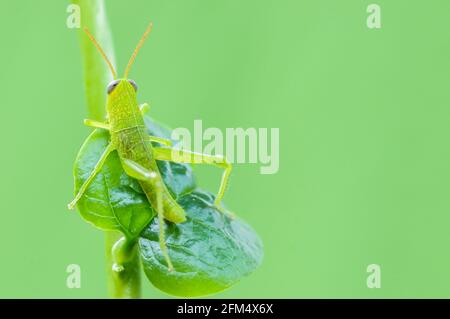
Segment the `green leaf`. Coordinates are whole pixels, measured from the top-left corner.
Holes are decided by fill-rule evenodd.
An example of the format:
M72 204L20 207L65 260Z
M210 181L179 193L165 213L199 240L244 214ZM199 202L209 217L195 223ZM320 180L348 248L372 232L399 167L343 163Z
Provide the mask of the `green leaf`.
M147 278L158 288L172 295L193 297L211 294L224 290L252 272L261 262L263 253L261 240L248 224L237 218L232 218L218 211L214 204L214 196L197 188L190 165L160 161L158 166L169 190L187 212L187 221L179 224L166 222L166 240L175 270L169 273L159 247L159 225L154 212L142 191L138 182L126 175L122 168L117 153L113 152L107 160L102 169L78 203L78 209L85 220L104 230L119 230L132 239L140 235L139 242L141 258ZM78 155L74 171L77 191L94 167L109 142L109 133L104 130L96 130L87 138ZM170 139L170 130L145 116L145 122L150 134Z
M103 230L116 230L120 231L130 238L135 238L148 223L155 214L149 205L146 196L142 191L137 181L127 176L123 170L117 152L112 152L105 163L101 171L90 185L84 195L79 201L77 206L83 218L97 227ZM75 181L75 194L89 175L109 142L109 133L104 130L95 130L87 139L83 145L77 157L74 169Z
M138 182L127 175L123 170L117 152L112 152L105 163L101 171L96 177L78 203L77 207L84 219L102 230L119 230L131 239L137 237L145 226L149 223L155 214L149 203ZM86 140L80 150L74 166L75 188L75 194L92 171L98 160L109 142L109 133L105 130L95 130ZM194 189L195 183L190 165L165 162L158 162L159 169L168 188L175 198ZM170 131L147 117L146 124L150 133L160 137L170 138Z
M238 218L230 218L228 214L224 214L218 211L214 204L214 196L198 189L181 197L178 201L187 212L187 221L177 224L166 222L166 240L170 257L174 266L174 270L169 272L160 249L158 238L159 226L156 217L152 222L143 232L139 241L140 251L145 273L153 285L165 292L177 296L190 297L203 296L221 291L229 287L253 271L261 262L263 254L262 242L250 226Z

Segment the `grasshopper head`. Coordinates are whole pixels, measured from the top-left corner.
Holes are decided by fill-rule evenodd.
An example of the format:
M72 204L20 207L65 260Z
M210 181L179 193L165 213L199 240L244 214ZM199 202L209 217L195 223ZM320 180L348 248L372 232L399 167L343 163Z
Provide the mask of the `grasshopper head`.
M107 87L107 93L108 95L112 94L112 92L116 90L117 87L120 87L120 90L133 91L133 89L136 94L138 88L136 83L134 80L130 79L117 79L110 82Z
M107 91L107 113L110 114L118 112L118 109L123 108L130 105L137 105L136 97L137 87L136 83L130 79L122 78L114 80L108 84L106 91Z

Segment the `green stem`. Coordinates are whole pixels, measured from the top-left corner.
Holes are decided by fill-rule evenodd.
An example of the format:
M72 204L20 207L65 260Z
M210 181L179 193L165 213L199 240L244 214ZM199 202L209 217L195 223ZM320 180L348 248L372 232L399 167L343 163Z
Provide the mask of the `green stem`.
M127 241L119 232L106 232L106 270L108 281L108 291L111 298L141 298L141 274L140 263L137 245L135 241L133 242Z
M106 267L109 296L112 298L139 298L141 294L140 291L140 261L137 253L135 244L125 243L126 249L122 249L113 254L113 247L119 240L120 234L116 232L105 232ZM80 43L83 63L84 79L88 111L89 117L96 120L103 120L105 116L106 94L105 95L107 85L112 79L112 75L105 62L93 44L80 28ZM81 16L81 26L88 28L97 41L101 46L113 65L115 65L115 60L111 33L106 15L105 4L103 0L72 0L73 4L79 5ZM118 259L122 260L121 266L124 268L119 272L113 270L113 266Z

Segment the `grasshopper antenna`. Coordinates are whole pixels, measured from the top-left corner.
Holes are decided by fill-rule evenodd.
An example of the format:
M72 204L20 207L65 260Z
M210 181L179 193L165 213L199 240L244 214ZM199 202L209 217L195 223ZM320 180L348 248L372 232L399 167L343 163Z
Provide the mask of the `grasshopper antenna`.
M152 30L153 24L151 21L147 28L139 42L136 47L128 63L124 74L124 78L128 78L127 77L132 66L138 53L146 39Z
M112 64L101 47L98 43L94 37L90 32L87 27L83 27L85 32L98 50L106 62L111 71L113 78L115 79L117 78L117 74Z

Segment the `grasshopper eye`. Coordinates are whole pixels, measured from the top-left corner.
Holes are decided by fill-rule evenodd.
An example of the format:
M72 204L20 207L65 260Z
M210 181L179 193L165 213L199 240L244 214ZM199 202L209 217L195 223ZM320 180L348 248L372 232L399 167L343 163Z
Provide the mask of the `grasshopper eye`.
M135 91L137 91L138 87L134 80L129 79L128 82L134 87Z
M115 80L111 82L110 82L107 87L107 93L110 94L116 87L120 81L121 80Z

